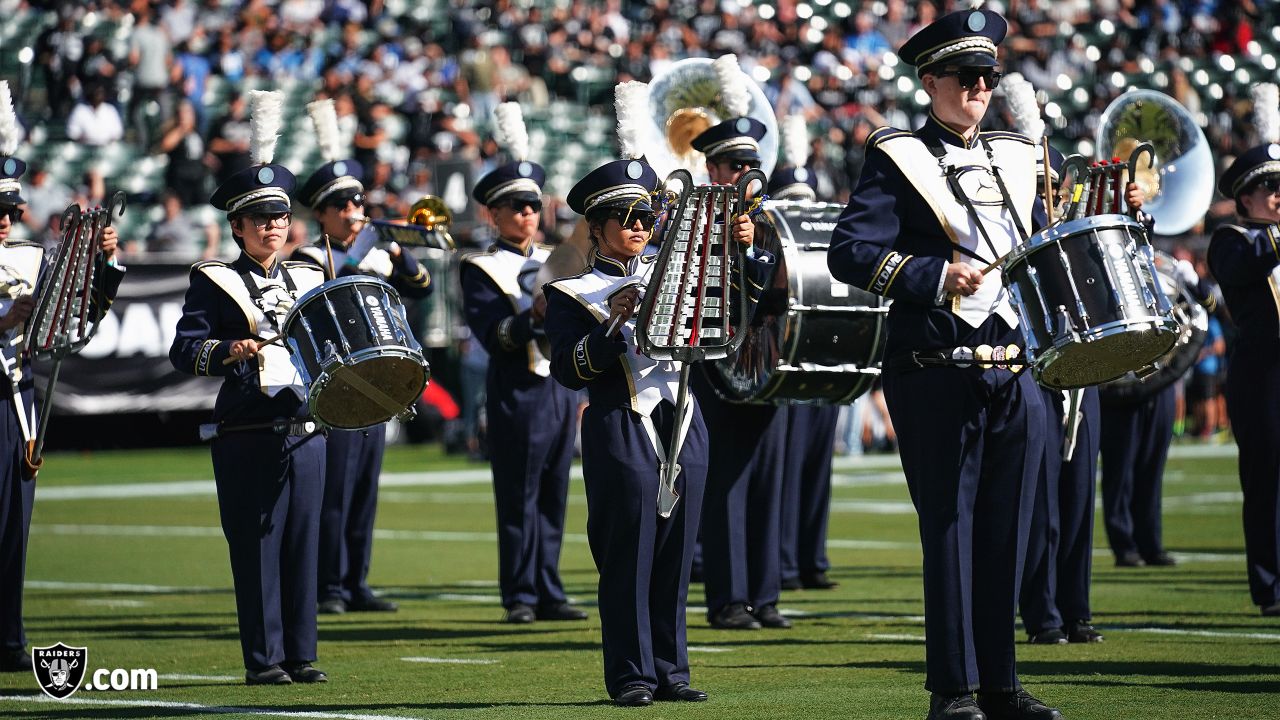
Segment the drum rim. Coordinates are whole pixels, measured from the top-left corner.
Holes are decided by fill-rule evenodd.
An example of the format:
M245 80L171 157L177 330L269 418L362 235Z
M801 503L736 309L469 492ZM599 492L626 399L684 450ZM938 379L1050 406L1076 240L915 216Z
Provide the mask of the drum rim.
M1033 233L1026 241L1013 249L1004 265L1004 273L1035 252L1059 241L1092 230L1122 226L1134 227L1141 230L1145 236L1145 226L1127 215L1119 214L1100 214L1058 223Z
M1127 325L1134 324L1153 325L1150 321L1124 320L1107 323L1091 332L1080 334L1082 338L1087 334L1091 336L1081 343L1073 342L1057 342L1042 351L1031 351L1029 361L1037 381L1041 380L1044 371L1048 369L1067 346L1094 342L1127 332ZM1141 366L1144 367L1160 359L1177 343L1181 336L1180 328L1177 322L1168 318L1160 318L1161 322L1158 326L1150 329L1159 332L1166 332L1172 336L1173 341L1168 348ZM1108 379L1088 384L1091 385L1105 383L1122 377L1127 371ZM1064 387L1053 386L1045 385L1057 389L1069 389Z
M329 428L348 430L355 430L362 429L388 422L396 417L395 415L379 421L366 425L354 427L347 427L333 424L324 419L316 412L317 398L317 393L335 379L335 375L331 372L331 368L324 368L318 376L311 382L307 384L307 394L306 401L308 409L315 421L324 427ZM431 378L429 365L421 353L416 353L417 357L412 354L406 353L400 356L412 360L417 360L424 371L422 383L414 395L419 398L429 383ZM389 350L396 351L400 350L404 346L391 346ZM374 348L366 348L353 355L364 353ZM356 363L342 363L339 367L347 367ZM383 353L383 355L397 355L397 352Z
M395 288L385 281L371 276L353 275L327 281L309 290L298 298L288 313L282 326L282 332L286 335L290 335L290 329L295 319L302 309L313 302L317 298L325 295L328 291L349 285L368 284L379 286L403 306L403 302Z

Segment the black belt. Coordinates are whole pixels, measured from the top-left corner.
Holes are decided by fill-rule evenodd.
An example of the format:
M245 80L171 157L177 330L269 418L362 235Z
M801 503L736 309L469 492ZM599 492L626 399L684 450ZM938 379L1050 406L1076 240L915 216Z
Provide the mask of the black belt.
M898 354L884 361L883 368L887 370L912 370L933 367L950 367L965 368L976 367L980 369L999 368L1014 371L1019 370L1026 366L1027 362L1023 348L1015 344L992 346L984 344L977 346L959 346L954 348L922 351L911 351Z
M217 423L202 424L199 429L200 439L205 442L228 434L250 432L261 432L292 436L306 436L324 430L319 424L308 418L282 418L271 421L239 424Z

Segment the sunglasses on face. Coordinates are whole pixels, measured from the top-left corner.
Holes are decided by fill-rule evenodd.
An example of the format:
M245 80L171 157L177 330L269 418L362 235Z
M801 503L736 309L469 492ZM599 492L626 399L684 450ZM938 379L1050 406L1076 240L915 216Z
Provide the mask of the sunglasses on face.
M1273 194L1280 193L1280 176L1269 177L1260 181L1256 187L1265 188L1267 192Z
M738 172L747 169L751 169L755 167L755 164L747 161L724 161L722 164L729 168L731 172Z
M269 227L282 229L288 227L291 222L291 213L282 213L284 214L266 215L247 215L246 220L254 227L260 231Z
M636 211L626 208L619 208L610 211L605 218L617 220L622 227L627 228L631 227L636 221L640 222L644 230L648 231L652 229L656 223L657 216L654 212Z
M542 209L542 205L541 201L514 201L516 202L507 203L502 206L517 214L523 213L526 208L531 208L534 213L539 213Z
M952 76L956 77L960 87L964 89L971 89L976 86L979 78L983 79L988 90L995 90L1004 74L992 68L979 68L967 67L940 72L935 77L942 78Z
M1 210L0 211L0 217L8 217L13 224L19 223L24 215L24 210L21 208L13 207Z
M358 208L363 207L365 200L363 194L358 194L348 197L332 198L324 202L323 207L339 210L343 210L347 208L348 203Z

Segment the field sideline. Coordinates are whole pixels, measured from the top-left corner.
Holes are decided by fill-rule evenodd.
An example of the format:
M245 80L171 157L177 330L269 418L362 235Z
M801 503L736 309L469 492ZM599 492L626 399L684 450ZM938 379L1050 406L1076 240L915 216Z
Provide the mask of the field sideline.
M220 533L208 449L51 455L40 478L27 568L26 619L32 644L88 646L88 668L156 668L160 679L157 691L80 691L67 702L47 700L28 674L0 674L0 717L11 718L506 718L843 718L896 720L925 717L920 559L915 519L895 457L839 462L830 531L836 590L784 593L780 607L796 621L792 631L719 632L706 626L701 585L691 588L689 622L694 685L711 693L709 703L620 710L609 705L602 687L594 569L585 539L585 504L580 476L572 483L562 569L569 594L593 615L587 622L505 626L497 600L494 519L487 467L441 456L436 448L394 447L385 462L372 583L402 605L399 614L321 617L319 666L331 675L327 686L244 687L226 545ZM1198 718L1280 718L1280 620L1260 618L1247 593L1234 447L1181 447L1170 461L1165 484L1165 539L1181 562L1176 568L1115 570L1097 521L1093 597L1096 623L1107 637L1103 644L1047 647L1018 644L1022 680L1031 692L1062 708L1067 720Z

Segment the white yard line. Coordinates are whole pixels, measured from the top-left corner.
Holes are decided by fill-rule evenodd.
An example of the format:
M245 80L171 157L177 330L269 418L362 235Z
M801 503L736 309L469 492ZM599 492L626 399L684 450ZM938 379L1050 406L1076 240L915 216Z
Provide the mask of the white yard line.
M910 641L923 642L925 639L923 635L902 634L880 633L866 634L866 637L870 639L897 641Z
M732 648L728 648L705 646L687 646L686 650L689 652L704 653L717 653L732 652Z
M187 587L141 584L74 582L39 580L28 580L23 584L27 590L93 591L160 594L177 594L199 592L230 592L232 588Z
M177 680L200 681L233 682L244 682L244 676L228 675L207 675L174 673L164 673L157 676L161 680Z
M112 706L119 707L168 709L217 714L258 716L292 718L311 718L323 720L411 720L411 716L402 716L293 710L262 707L249 707L215 706L196 703L163 701L101 699L94 697L72 697L60 700L41 695L31 695L21 696L8 695L0 697L0 702L30 702L60 705Z
M406 662L436 664L480 665L492 665L499 664L499 660L489 659L463 658L444 658L430 657L412 656L410 657L402 657L401 660Z
M1250 639L1280 641L1280 633L1245 633L1202 630L1185 630L1173 628L1130 628L1101 626L1104 630L1113 631L1150 633L1154 634L1188 636L1242 639Z

